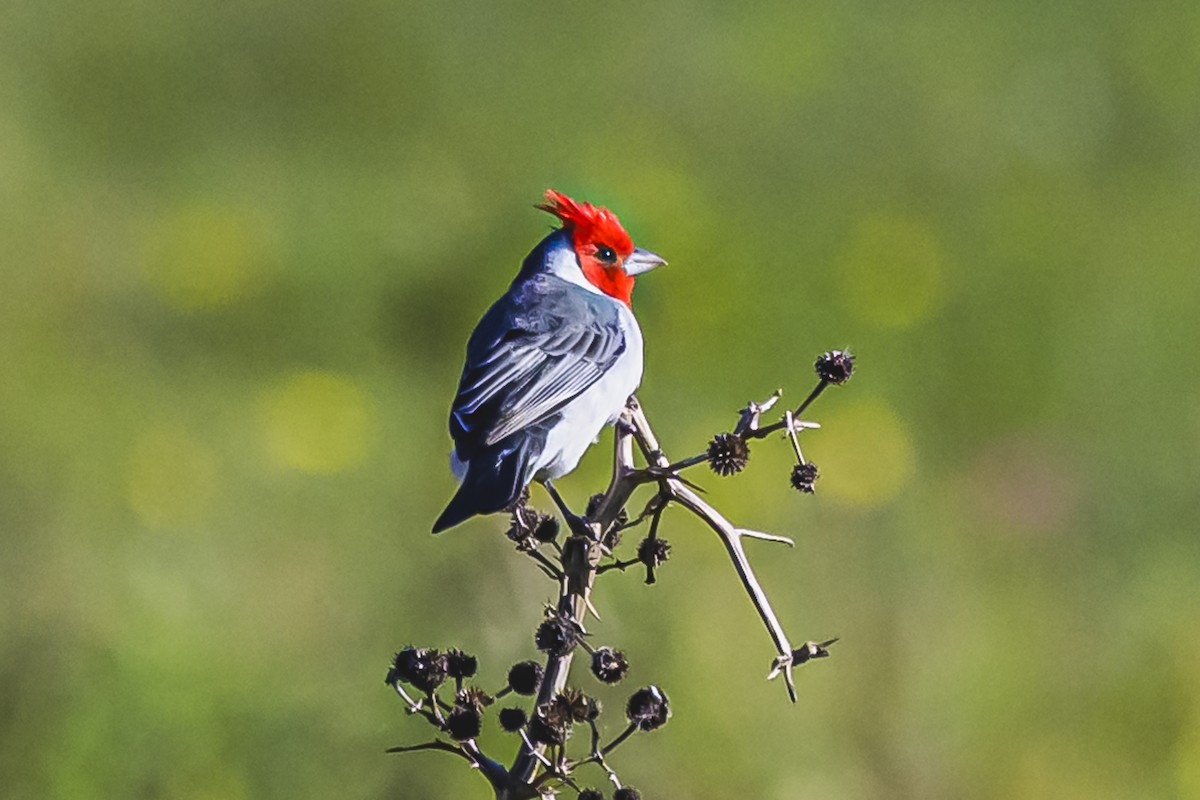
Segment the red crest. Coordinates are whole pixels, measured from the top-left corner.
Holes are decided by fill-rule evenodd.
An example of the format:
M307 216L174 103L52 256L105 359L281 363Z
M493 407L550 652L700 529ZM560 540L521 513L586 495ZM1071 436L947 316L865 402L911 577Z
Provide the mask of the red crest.
M626 256L634 250L633 242L613 212L606 208L594 206L586 202L580 203L567 196L549 188L545 194L547 202L535 206L556 216L563 222L563 226L571 231L576 250L582 252L587 245L605 245L611 247L621 256Z

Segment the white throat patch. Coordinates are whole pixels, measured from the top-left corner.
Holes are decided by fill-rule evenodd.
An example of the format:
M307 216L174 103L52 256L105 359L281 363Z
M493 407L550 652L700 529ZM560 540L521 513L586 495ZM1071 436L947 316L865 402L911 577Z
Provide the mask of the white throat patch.
M569 237L565 232L560 231L555 245L547 249L544 265L545 270L568 282L586 289L594 294L605 295L602 291L586 278L578 262L573 246Z

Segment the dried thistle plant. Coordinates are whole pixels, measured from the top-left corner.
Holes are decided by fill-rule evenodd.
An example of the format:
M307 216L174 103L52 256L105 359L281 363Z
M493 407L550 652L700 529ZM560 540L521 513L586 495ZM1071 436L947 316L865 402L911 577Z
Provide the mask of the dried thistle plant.
M654 731L665 725L672 711L666 692L654 684L639 688L627 697L624 725L606 743L601 731L602 707L598 699L567 683L574 656L581 648L589 655L591 675L602 684L621 683L630 667L622 650L588 643L587 614L597 617L591 598L597 576L639 565L645 568L647 585L656 582L656 571L669 559L670 545L659 534L663 512L673 503L698 517L719 537L777 652L767 678L782 676L790 699L796 701L793 668L827 655L836 638L793 647L745 553L744 540L755 539L791 545L792 539L736 526L699 495L697 486L681 474L685 469L705 462L719 476L732 476L747 466L752 442L782 431L797 456L789 480L800 493L813 494L819 474L816 465L804 458L799 434L821 426L800 417L828 386L844 384L854 372L853 356L837 349L818 357L815 366L819 382L800 405L767 425L762 420L781 398L781 391L743 408L732 431L715 435L702 453L672 463L662 451L639 402L632 396L616 428L612 477L607 490L593 496L583 517L574 515L556 494L553 498L570 534L560 541L562 526L554 516L529 508L527 491L509 510L512 521L505 535L557 586L557 602L547 610L532 639L543 661L522 661L509 668L505 685L490 693L466 682L478 674L478 660L462 651L404 647L394 656L386 681L406 703L408 714L420 717L435 729L435 738L425 743L391 748L388 752L444 751L461 757L486 776L498 800L531 800L573 790L581 800L601 800L606 795L598 788L581 786L577 776L587 768L598 769L614 787L613 800L638 800L640 793L623 782L609 761L610 754L636 734ZM508 766L486 755L476 741L493 706L500 728L518 738L517 752ZM624 532L649 524L631 559L616 555ZM627 510L635 492L646 485L656 489L635 517ZM645 466L635 464L635 449L641 453ZM513 696L527 698L525 706L511 702Z

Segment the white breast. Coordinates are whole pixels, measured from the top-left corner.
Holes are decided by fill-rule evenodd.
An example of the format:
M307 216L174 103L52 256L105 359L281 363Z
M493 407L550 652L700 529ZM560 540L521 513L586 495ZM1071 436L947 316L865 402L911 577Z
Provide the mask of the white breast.
M618 303L621 323L626 338L626 349L605 375L562 409L562 421L552 429L537 463L535 474L539 477L557 478L574 470L583 454L595 441L604 427L618 420L628 398L639 386L643 370L643 342L639 327L631 311L623 304Z

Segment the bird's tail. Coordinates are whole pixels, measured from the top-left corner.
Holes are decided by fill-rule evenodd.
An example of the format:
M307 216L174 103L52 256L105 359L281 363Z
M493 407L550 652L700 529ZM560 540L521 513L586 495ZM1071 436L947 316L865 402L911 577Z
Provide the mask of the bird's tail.
M540 441L530 436L522 436L515 443L510 440L500 442L479 452L468 461L467 471L457 492L434 524L432 532L437 533L459 524L474 515L492 513L503 510L513 504L532 477L533 462L541 450Z

